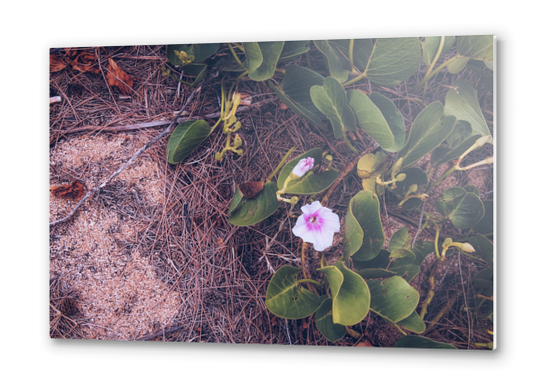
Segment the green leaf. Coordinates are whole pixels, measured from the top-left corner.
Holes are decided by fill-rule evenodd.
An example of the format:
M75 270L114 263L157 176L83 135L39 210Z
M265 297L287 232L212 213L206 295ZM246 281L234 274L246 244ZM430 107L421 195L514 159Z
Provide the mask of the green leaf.
M367 282L371 295L371 310L390 322L395 323L407 318L415 309L419 300L419 294L417 290L412 287L402 278L398 276L394 276L386 280L372 280Z
M335 138L339 139L345 131L356 131L356 121L352 110L347 103L347 98L345 90L337 80L331 77L329 77L324 80L323 86L315 85L311 87L310 93L311 99L314 104L332 123Z
M194 63L200 62L211 56L216 53L220 45L221 44L215 43L208 44L184 44L168 45L166 51L167 49L167 57L169 62L173 65L177 66L183 64L177 55L175 55L175 50L179 52L183 51L187 53L187 55L194 55Z
M357 125L382 147L385 149L394 146L394 136L387 122L379 108L375 105L367 95L358 90L351 90L347 92L348 99L348 103L356 117Z
M310 45L310 40L306 40L302 41L286 41L280 56L280 60L286 60L295 57L304 53L308 52L310 48L309 43Z
M351 199L349 205L352 215L360 226L363 232L363 241L361 247L350 256L357 261L367 261L377 256L384 243L384 236L380 216L380 207L378 197L373 193L369 191L360 191Z
M354 267L358 272L363 270L370 269L387 269L387 267L390 262L390 252L384 249L381 249L377 256L367 261L358 261L354 260Z
M363 269L358 271L358 274L361 276L365 279L375 279L388 278L397 274L396 272L387 270L382 268L366 268L368 269Z
M417 333L422 333L425 331L426 327L424 322L421 318L416 312L417 311L413 311L408 317L398 322L397 325L398 325L410 331Z
M313 42L317 49L321 51L325 57L329 68L330 76L337 80L338 82L342 83L346 81L350 72L350 66L348 58L346 57L335 49L335 44L331 45L329 40L314 40Z
M457 120L451 133L445 141L431 153L431 164L435 167L437 166L459 158L466 150L470 148L481 135L472 135L472 130L470 125L467 121Z
M176 164L181 162L193 151L197 148L208 138L212 131L212 129L206 121L202 120L196 121L187 121L178 125L172 133L168 142L166 151L168 158L168 162L171 164Z
M411 250L407 249L401 250L395 250L390 254L390 258L396 257L398 255L403 256L397 259L392 263L388 269L394 272L398 275L402 277L405 281L409 282L419 273L420 269L420 265L416 261L416 255Z
M398 340L394 345L394 347L401 348L416 348L431 349L435 348L440 349L457 349L456 347L450 344L440 342L436 342L428 338L420 336L412 335L407 335Z
M393 87L408 79L418 70L420 62L420 43L417 37L411 37L407 38L399 38L377 39L367 67L365 72L368 79L375 83L385 86Z
M388 147L384 147L385 150L389 152L396 152L402 149L405 144L406 137L405 134L405 125L403 116L392 101L379 93L374 93L368 96L374 104L379 108L383 116L386 120L394 136L394 144Z
M459 55L473 59L481 60L487 63L493 63L493 40L494 40L492 35L479 35L477 36L462 36L458 37L457 51Z
M430 37L425 37L425 41L421 42L422 50L422 55L423 61L428 67L432 63L438 50L440 44L441 38L440 36L432 36ZM442 50L439 56L439 59L443 58L446 53L451 49L455 42L455 36L446 36Z
M236 188L235 191L234 195L230 204L229 210L228 210L227 214L230 215L234 212L239 205L243 199L243 197L244 197L239 188Z
M346 268L340 260L333 266L329 266L321 268L317 270L325 274L328 279L333 301L332 307L333 319L333 323L349 326L353 325L361 321L367 314L369 310L370 295L368 287L362 277Z
M444 107L438 100L429 105L418 115L413 123L409 133L409 137L406 145L397 155L398 158L403 158L402 169L406 168L414 164L424 156L442 143L446 139L453 129L456 119L452 116L447 116L443 117Z
M412 240L409 234L406 226L403 226L402 228L394 233L390 239L388 247L388 251L392 251L398 249L405 249L409 245ZM390 256L393 257L395 256Z
M278 189L275 182L265 182L263 189L254 199L248 199L244 197L241 200L233 209L230 208L232 213L229 219L229 223L239 226L249 226L262 221L271 215L277 210L281 203L277 200L276 193Z
M182 67L183 70L187 75L195 77L195 79L189 87L193 87L199 83L203 78L207 69L207 65L205 64L188 64L188 65Z
M453 89L451 89L446 93L444 113L447 116L455 116L457 120L463 120L470 123L473 135L479 135L484 136L491 135L480 107L477 96L476 90L467 82L460 79L454 84Z
M333 323L332 306L332 299L328 298L322 304L318 310L315 315L315 322L318 329L327 340L331 342L335 342L343 338L346 334L346 329L344 325L338 324Z
M474 60L468 60L467 67L473 72L477 75L481 77L482 82L488 90L493 91L493 70L486 70L486 65L482 62Z
M362 185L364 190L370 191L378 195L382 195L384 191L384 186L376 184L376 180L379 175L384 175L388 167L388 156L383 152L380 151L375 154L369 153L361 157L357 165L357 172L359 177L362 178Z
M363 243L364 234L363 230L357 220L352 210L354 200L352 199L349 204L347 212L345 218L345 234L343 242L343 253L345 258L345 262L349 265L349 261L351 256L357 252L361 247Z
M268 79L273 76L284 45L284 41L276 41L274 42L258 42L260 43L252 42L243 44L248 62L249 76L253 81L263 81Z
M418 168L408 168L400 172L406 175L405 179L401 182L396 182L397 188L393 190L393 193L397 195L401 199L405 197L410 187L415 184L418 188L418 192L423 186L427 185L428 180L426 173L422 170ZM403 202L402 208L407 211L411 210L416 209L421 205L422 201L420 198L410 198L404 204Z
M476 274L473 278L473 282L481 291L484 296L493 296L493 268L488 268Z
M491 266L493 265L493 243L488 239L484 236L480 234L477 234L473 237L469 237L466 241L470 244L475 248L476 254L480 256L483 260Z
M316 174L311 170L300 178L290 180L286 188L285 192L290 194L305 195L310 195L322 192L328 188L339 177L339 173L333 169ZM286 164L280 172L277 185L279 189L282 189L285 181L300 160L311 156L314 160L314 167L321 163L322 151L320 148L314 148L297 157Z
M467 57L455 56L452 61L448 62L446 66L450 74L456 74L460 72L460 71L464 69L470 59L471 58Z
M373 43L371 39L355 39L353 49L353 58L355 67L360 71L364 71L366 67L373 49ZM350 39L343 39L339 40L328 40L329 45L336 51L338 56L340 56L341 65L344 65L344 69L350 70L349 55ZM342 59L346 57L346 60Z
M276 86L271 80L266 83L274 90L281 101L300 116L309 120L324 130L325 127L322 121L325 117L313 103L310 96L310 90L313 85L323 85L324 81L324 77L317 73L306 68L295 65L290 65L285 68L285 75L282 82L281 87Z
M417 241L412 249L412 250L416 256L416 265L422 265L428 255L434 252L434 244L433 242L425 241Z
M462 188L456 187L452 187L443 192L443 196L435 201L435 209L443 216L451 220L453 225L459 229L466 229L470 228L480 221L484 214L484 207L479 197L476 193L466 191Z
M307 317L313 314L319 307L321 303L321 298L316 294L305 288L301 285L297 284L296 277L302 268L297 268L287 265L280 268L272 277L267 288L265 304L271 313L279 317L290 319L299 319Z
M476 225L472 227L472 231L483 234L490 233L494 233L493 220L493 200L484 200L482 201L484 208L484 215L480 221Z

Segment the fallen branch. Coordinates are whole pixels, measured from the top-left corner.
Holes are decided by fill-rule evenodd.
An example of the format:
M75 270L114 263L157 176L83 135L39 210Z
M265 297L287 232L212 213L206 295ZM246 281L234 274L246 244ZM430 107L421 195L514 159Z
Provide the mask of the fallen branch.
M71 211L68 215L56 221L50 222L50 227L66 221L72 217L75 213L84 203L87 200L95 193L102 188L115 177L132 164L138 156L152 145L168 134L173 126L177 123L177 120L173 120L165 130L148 142L142 147L125 163L116 171L113 173L104 181L99 185L90 190ZM200 92L202 85L191 93L186 102L181 109L180 114L186 108L196 93Z
M63 135L89 131L112 132L126 132L155 127L176 123L181 123L193 119L199 120L202 119L212 119L220 117L220 112L209 114L202 116L182 117L171 120L165 120L121 126L106 127L96 126L85 126L65 131L57 130L51 132ZM256 107L258 108L266 104L271 103L277 100L276 98L271 98L253 104L249 106L241 106L236 110L240 112L246 111L251 107ZM181 114L183 110L181 110L176 114Z

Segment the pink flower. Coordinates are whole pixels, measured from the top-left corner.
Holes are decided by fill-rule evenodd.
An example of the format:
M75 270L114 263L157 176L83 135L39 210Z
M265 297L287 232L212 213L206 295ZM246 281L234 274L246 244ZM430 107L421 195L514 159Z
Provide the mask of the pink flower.
M322 206L318 200L309 205L306 205L301 208L303 214L298 217L296 224L293 230L294 235L302 238L304 242L313 243L316 251L322 251L331 246L333 242L333 237L335 233L340 231L340 223L339 216L330 209Z
M308 157L307 158L301 159L297 164L292 171L294 175L299 177L303 176L306 172L313 168L314 162L314 158Z

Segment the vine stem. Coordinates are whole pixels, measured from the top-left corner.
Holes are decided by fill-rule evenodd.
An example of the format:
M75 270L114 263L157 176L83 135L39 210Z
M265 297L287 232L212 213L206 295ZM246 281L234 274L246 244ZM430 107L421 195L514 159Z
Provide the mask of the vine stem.
M427 71L426 76L430 73L436 64L436 63L438 60L443 48L445 39L445 36L441 36L440 43L436 54L435 57L430 65L430 66ZM424 86L423 98L425 96L427 89L427 81Z
M335 189L340 183L352 170L357 164L360 158L371 151L372 149L373 148L368 148L362 153L357 156L356 157L353 161L348 164L345 169L341 172L339 176L334 182L328 190L322 199L321 204L324 205L327 201L332 193Z
M167 128L158 135L149 141L135 153L131 158L99 185L90 190L66 216L58 220L50 222L50 227L57 225L70 219L75 213L85 202L87 200L99 190L106 186L110 181L128 167L146 150L155 143L167 135L178 120L176 118ZM200 92L203 84L192 92L179 112L179 117L186 108L196 94Z

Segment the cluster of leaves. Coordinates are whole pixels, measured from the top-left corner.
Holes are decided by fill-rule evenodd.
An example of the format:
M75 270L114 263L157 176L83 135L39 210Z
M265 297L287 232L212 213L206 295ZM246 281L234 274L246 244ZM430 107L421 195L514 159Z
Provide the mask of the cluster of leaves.
M330 266L322 253L321 268L315 271L322 281L313 280L303 264L300 269L287 264L278 270L269 283L266 296L266 306L274 315L288 319L299 319L314 315L317 328L332 343L342 338L371 311L405 332L420 334L427 328L418 311L420 295L410 284L428 255L434 252L442 260L450 246L465 254L476 252L489 267L474 278L481 298L473 304L478 309L493 296L493 245L485 235L493 232L493 201L482 201L478 190L473 186L448 188L436 201L435 208L440 216L430 216L420 208L432 189L448 174L461 168L460 163L467 154L493 140L479 104L476 89L463 79L449 86L444 104L437 100L427 104L415 119L407 135L403 116L393 101L380 93L367 94L351 85L364 79L386 87L394 87L407 80L418 71L422 60L428 69L422 81L415 87L419 90L443 68L454 75L467 67L480 76L485 84L492 87L493 36L442 37L311 41L329 68L327 78L310 67L310 41L228 44L230 53L222 70L230 75L236 73L238 79L248 76L252 81L265 82L290 109L322 129L331 128L335 139L342 139L355 154L359 152L349 141L347 132L364 131L380 148L356 159L357 176L361 178L363 189L350 199L345 219L345 235L340 259ZM271 175L249 194L237 187L228 212L230 224L248 226L262 221L275 212L282 203L280 194L317 196L345 177L331 166L331 159L319 148L313 148L285 164L289 152ZM396 198L400 209L425 213L425 225L437 231L434 242L421 241L413 242L405 227L393 234L386 249L380 214L380 199L386 191ZM204 120L180 124L172 135L168 147L168 159L172 164L182 161L212 133L213 129ZM182 46L168 46L168 60L196 78L193 85L202 79L206 64L192 64L216 53L218 45ZM398 341L397 347L451 347L419 336L409 335ZM447 221L469 237L461 243L450 238L439 243L438 231ZM298 162L309 157L314 159L314 168L301 177L290 180L290 175ZM428 174L443 164L452 164L450 171L428 187ZM307 54L307 67L290 63L278 71L276 66L302 54ZM416 163L429 153L432 168L428 171L416 167ZM435 68L454 47L456 54ZM226 109L220 119L232 118ZM492 318L492 309L483 316ZM280 168L277 180L272 179ZM491 157L483 163L492 163Z

